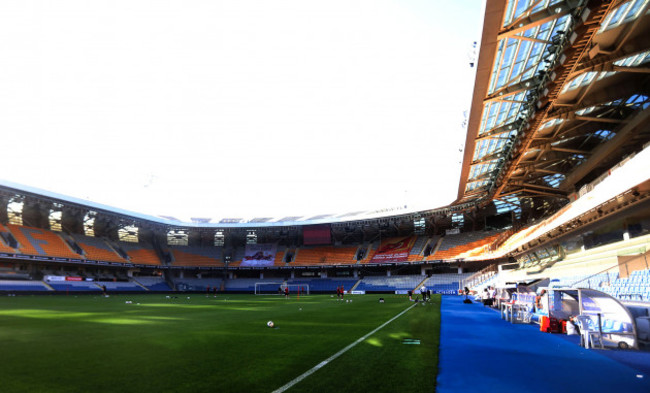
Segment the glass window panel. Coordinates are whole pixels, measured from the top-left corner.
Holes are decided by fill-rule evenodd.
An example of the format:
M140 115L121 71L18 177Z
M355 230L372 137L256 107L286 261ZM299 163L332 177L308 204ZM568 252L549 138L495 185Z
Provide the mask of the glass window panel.
M626 17L624 18L626 22L635 19L639 16L640 11L647 1L648 0L637 0L632 2L632 4L628 9Z
M529 1L525 0L520 0L517 4L513 17L514 21L515 20L520 17L529 6Z
M610 25L614 25L618 22L622 20L627 11L628 7L630 6L630 2L626 3L625 3L618 7L611 19L609 20Z
M505 13L506 17L504 18L504 22L503 26L507 26L512 20L513 11L515 7L516 3L516 0L511 0L507 2L506 11Z

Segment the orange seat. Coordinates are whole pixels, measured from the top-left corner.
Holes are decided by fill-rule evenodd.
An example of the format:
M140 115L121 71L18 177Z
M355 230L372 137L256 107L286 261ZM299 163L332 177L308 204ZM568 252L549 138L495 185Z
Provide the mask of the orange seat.
M215 255L209 255L209 253L199 253L201 252L200 248L194 247L174 247L170 249L174 259L173 264L179 266L195 266L199 267L204 266L208 266L217 267L224 266L224 263Z
M286 252L286 250L282 250L284 251L278 251L276 254L274 262L274 266L284 266L285 264L284 260L283 259Z
M84 251L84 255L86 259L102 261L117 262L124 263L128 262L120 256L105 242L101 238L79 235L73 235L77 243Z
M300 248L295 255L294 261L290 264L303 266L320 265L354 264L357 262L355 258L357 246L321 246L317 247L310 247Z
M483 250L485 246L490 244L497 239L500 234L495 234L475 241L464 244L444 250L439 250L435 253L427 258L429 260L436 260L457 259L463 256L463 254L470 253L474 250L478 249Z
M119 244L122 249L126 252L131 262L136 264L157 265L161 265L160 259L154 249L149 245L141 243L134 243L120 242Z
M19 244L18 248L18 252L25 255L36 255L65 258L79 258L80 256L73 251L57 234L51 231L44 229L8 224L9 229Z

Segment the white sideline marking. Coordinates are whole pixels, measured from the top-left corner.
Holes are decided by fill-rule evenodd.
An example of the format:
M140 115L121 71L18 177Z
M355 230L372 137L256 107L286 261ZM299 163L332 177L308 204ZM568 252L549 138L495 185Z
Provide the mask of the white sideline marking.
M393 321L401 316L414 307L418 303L415 303L410 306L389 320L349 345L312 368L288 383L272 392L273 393L283 393L312 374L355 346L362 342L375 333Z

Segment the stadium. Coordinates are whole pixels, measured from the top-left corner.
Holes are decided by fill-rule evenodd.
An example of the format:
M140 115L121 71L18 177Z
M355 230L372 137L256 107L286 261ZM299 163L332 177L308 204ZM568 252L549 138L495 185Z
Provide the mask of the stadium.
M604 391L649 392L650 384L650 0L488 0L481 4L482 30L466 63L471 75L459 176L453 183L434 186L453 189L454 201L442 206L413 207L402 203L322 214L271 216L250 208L250 215L176 219L169 201L160 215L131 209L127 187L115 183L101 192L126 195L122 206L15 180L0 180L0 344L3 359L0 375L3 392L171 391L280 392L368 391L391 392ZM186 183L178 182L178 205L193 207L193 196ZM278 174L265 172L255 187L265 195ZM376 171L392 166L403 172L409 163L382 157ZM67 181L76 185L92 181L70 166ZM47 178L48 162L27 154L21 151ZM38 137L15 129L23 147L36 143ZM14 159L5 161L5 172L29 165ZM196 164L196 171L227 171L228 162L211 168ZM352 198L355 187L331 191ZM174 143L150 139L157 149ZM319 182L318 172L301 182ZM91 172L99 162L84 162ZM306 201L318 210L320 199ZM343 159L328 151L333 161Z

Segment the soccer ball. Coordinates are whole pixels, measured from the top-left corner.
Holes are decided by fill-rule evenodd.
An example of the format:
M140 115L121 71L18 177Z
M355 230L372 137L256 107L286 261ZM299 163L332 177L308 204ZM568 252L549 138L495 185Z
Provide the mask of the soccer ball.
M273 328L274 327L274 323L273 321L269 321L268 320L267 325L269 328Z

